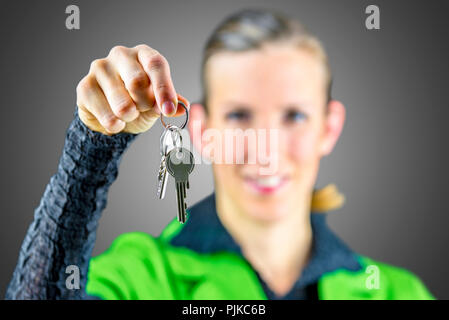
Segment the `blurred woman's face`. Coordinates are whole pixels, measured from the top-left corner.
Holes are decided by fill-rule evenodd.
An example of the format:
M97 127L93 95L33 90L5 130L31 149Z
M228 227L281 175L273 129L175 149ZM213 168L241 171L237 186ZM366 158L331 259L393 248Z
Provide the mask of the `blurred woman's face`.
M248 140L249 135L243 140L234 139L233 143L227 143L225 138L221 139L224 152L236 154L242 150L245 163L235 163L238 156L233 157L234 163L213 164L216 193L230 201L237 211L258 219L267 220L280 219L294 212L305 201L311 201L310 197L314 187L319 167L319 161L324 152L322 143L325 135L325 127L327 94L326 71L323 63L313 53L290 46L281 46L267 45L264 49L238 53L220 53L212 56L208 62L208 83L209 91L208 112L205 129L213 128L224 134L229 129L252 130L260 138L261 132L265 131L267 140L259 139L258 143ZM269 158L277 163L262 163L259 157L256 162L249 163L250 153L264 147L270 154ZM270 142L270 130L275 133Z

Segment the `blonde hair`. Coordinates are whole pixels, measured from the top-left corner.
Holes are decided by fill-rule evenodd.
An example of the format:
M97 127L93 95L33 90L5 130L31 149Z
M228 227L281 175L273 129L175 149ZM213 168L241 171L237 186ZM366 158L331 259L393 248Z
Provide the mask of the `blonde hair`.
M239 52L253 50L262 48L264 44L271 43L287 43L307 51L313 54L322 61L325 68L327 88L327 102L331 100L332 77L327 55L321 43L316 37L309 33L303 25L298 21L272 10L260 9L245 9L229 16L217 26L210 36L205 46L203 53L201 79L203 90L203 95L201 103L205 107L207 113L208 93L206 70L206 66L210 57L221 52ZM345 199L334 184L330 184L321 189L314 189L312 197L311 211L322 212L338 209L344 204Z
M325 212L338 209L344 205L345 201L345 197L338 189L335 184L329 184L323 188L314 190L312 196L311 211L316 212Z
M263 9L245 9L229 16L216 27L208 39L204 48L201 66L201 79L203 95L201 101L202 105L206 107L206 112L208 103L207 68L207 63L210 57L221 52L241 52L260 49L266 44L288 44L309 52L316 56L323 64L325 69L327 102L331 101L332 75L326 52L321 42L314 36L298 21L275 11Z

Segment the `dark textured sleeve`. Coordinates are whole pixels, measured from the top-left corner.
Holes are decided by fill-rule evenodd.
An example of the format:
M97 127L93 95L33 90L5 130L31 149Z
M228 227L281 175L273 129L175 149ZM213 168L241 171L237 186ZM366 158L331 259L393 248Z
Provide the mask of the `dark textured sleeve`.
M38 207L34 213L34 219L28 229L20 250L17 264L6 292L6 299L82 299L89 298L85 291L88 267L96 237L96 231L101 213L106 206L108 189L118 175L118 169L122 154L135 138L137 134L121 133L109 136L90 130L79 118L77 111L75 111L74 118L67 130L63 150L56 173L51 178ZM68 289L65 282L72 272L66 273L66 268L72 264L78 267L80 276L79 289Z

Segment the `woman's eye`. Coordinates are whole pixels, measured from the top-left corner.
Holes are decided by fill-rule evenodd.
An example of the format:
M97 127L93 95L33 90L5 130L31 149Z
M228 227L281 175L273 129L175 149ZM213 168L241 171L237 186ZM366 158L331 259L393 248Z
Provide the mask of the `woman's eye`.
M227 120L242 121L248 121L250 118L250 113L247 111L243 110L239 110L237 111L233 111L226 114L226 118Z
M300 111L296 110L290 110L288 111L287 112L285 118L287 122L299 122L304 121L307 117L308 116L304 113Z

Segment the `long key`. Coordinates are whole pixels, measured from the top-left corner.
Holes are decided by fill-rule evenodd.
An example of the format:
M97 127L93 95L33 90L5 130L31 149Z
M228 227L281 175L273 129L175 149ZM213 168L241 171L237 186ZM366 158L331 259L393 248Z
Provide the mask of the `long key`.
M184 148L175 148L168 153L166 163L167 171L174 177L175 181L177 194L178 212L178 221L181 223L185 223L186 219L186 211L187 205L185 201L186 197L186 189L189 188L189 174L193 171L194 165L194 157L191 152Z

